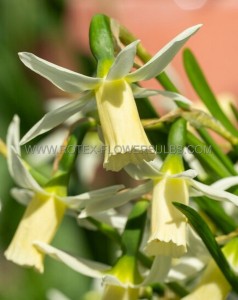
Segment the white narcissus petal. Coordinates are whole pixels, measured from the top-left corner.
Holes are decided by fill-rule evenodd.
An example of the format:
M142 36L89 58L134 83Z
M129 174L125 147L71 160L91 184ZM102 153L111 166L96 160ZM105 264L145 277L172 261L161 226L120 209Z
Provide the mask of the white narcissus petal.
M135 98L141 98L148 97L156 95L162 96L170 99L176 102L178 101L189 105L192 105L192 103L190 100L183 96L177 93L167 91L163 91L154 89L150 89L142 88L134 84L133 83L132 88L133 94Z
M34 194L35 193L29 190L16 188L12 188L11 190L11 194L13 198L19 202L19 203L24 205L28 205L32 199Z
M90 77L74 72L62 67L56 65L38 57L31 53L21 52L19 56L22 62L30 69L44 77L50 81L55 85L64 91L71 93L78 93L84 91L93 89L97 87L102 80L101 78L96 78Z
M180 178L174 178L164 177L155 184L153 191L151 222L151 235L146 245L145 249L146 253L150 256L169 255L173 257L178 257L186 253L187 249L186 226L186 218L179 210L174 207L173 202L179 202L188 205L189 198L187 184L185 180Z
M51 289L47 291L47 300L72 300L63 294L63 293L56 289Z
M93 97L91 93L87 93L78 100L75 100L59 108L44 115L44 117L35 124L24 136L21 140L20 143L22 145L26 143L31 140L37 136L42 134L54 128L62 123L70 117L77 113L90 102L87 102L93 99L91 98Z
M194 169L190 169L188 170L187 170L183 172L177 174L169 175L168 176L168 177L173 178L190 178L188 179L196 177L198 175L197 171L193 170Z
M137 82L143 80L147 80L152 78L160 74L164 69L171 61L177 53L191 36L196 33L201 26L202 25L197 25L187 29L181 33L172 40L165 46L154 56L144 65L142 67L126 76L126 79L130 82Z
M48 255L53 258L63 263L72 269L81 274L94 278L103 278L105 274L105 272L111 268L110 266L100 263L95 262L82 258L77 258L70 255L47 244L40 241L36 241L35 240L34 245L37 249L43 253Z
M114 185L116 186L112 186L89 192L74 196L63 197L59 198L62 201L69 207L72 209L78 209L83 208L87 205L88 201L89 203L93 203L102 200L106 198L110 198L114 195L120 190L124 188L124 185Z
M115 208L121 206L125 204L131 200L136 199L151 191L153 185L152 181L149 181L134 188L119 192L118 194L113 197L104 199L100 199L99 201L87 201L85 204L85 209L80 213L79 218L84 218L88 216L93 215L111 208Z
M238 185L238 176L232 176L230 177L224 178L219 180L212 184L211 185L212 188L220 190L226 190L233 186Z
M213 260L211 260L208 265L198 285L193 292L192 292L188 295L182 298L182 300L190 300L211 299L222 300L227 299L227 294L231 291L231 287L229 284L221 271Z
M157 256L155 257L151 268L148 275L147 275L145 279L140 286L144 286L159 282L164 282L171 267L172 259L172 257L168 255L169 256Z
M11 149L12 166L13 178L14 180L20 187L36 191L42 192L43 190L32 176L25 166L23 162L20 158L13 147Z
M20 155L20 147L19 143L20 137L20 127L19 129L20 124L20 120L18 116L16 114L8 128L6 141L7 143L7 162L9 171L11 176L14 177L13 169L12 152L12 147L14 148L16 153L19 155Z
M238 206L238 196L232 194L228 192L223 191L216 188L216 189L201 183L197 181L191 179L187 179L192 188L204 195L209 197L215 200L222 201L229 201Z
M125 171L133 178L137 180L145 179L150 178L157 178L163 175L160 171L161 165L162 167L162 162L160 158L157 155L156 157L153 161L147 162L145 161L141 163L136 165L130 164L124 167Z
M129 72L133 66L134 60L136 53L136 48L139 41L135 41L125 47L117 56L107 75L106 80L116 80L122 78L129 73Z
M187 279L198 274L206 265L203 261L198 258L194 257L189 257L185 256L181 258L181 263L180 261L177 265L170 269L167 279L167 281L182 281Z
M6 258L11 261L22 266L34 267L38 272L42 273L44 268L43 261L45 255L40 252L33 246L33 242L36 240L47 243L50 243L54 236L56 231L62 220L66 208L64 204L60 202L52 196L48 196L36 194L28 206L20 222L13 238L8 248L5 253Z

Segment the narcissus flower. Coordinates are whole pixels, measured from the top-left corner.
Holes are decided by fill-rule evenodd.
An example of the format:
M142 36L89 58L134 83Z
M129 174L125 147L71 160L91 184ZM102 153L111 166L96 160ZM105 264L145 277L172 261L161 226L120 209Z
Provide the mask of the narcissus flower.
M219 300L227 299L228 294L232 289L230 285L220 269L219 269L214 260L210 260L210 261L205 270L198 285L192 293L181 299L186 300L196 300L207 298ZM234 272L238 275L238 238L235 238L226 244L222 249L225 256Z
M47 114L34 126L30 130L23 138L21 142L22 144L27 142L33 138L55 127L96 100L99 115L105 144L105 150L104 167L108 170L118 171L129 163L136 164L140 163L144 160L149 162L155 158L155 151L151 145L143 129L134 99L159 93L153 90L145 92L143 88L140 93L139 87L134 87L133 83L144 80L148 80L160 74L190 37L202 26L198 25L187 29L174 38L143 66L135 71L130 72L133 66L138 41L133 42L124 48L117 56L109 67L107 66L105 74L99 74L103 77L89 77L66 69L46 61L30 53L23 52L19 54L20 58L25 65L37 73L49 80L58 87L67 92L76 94L81 93L80 98Z
M102 300L109 300L113 299L122 300L138 300L140 289L158 281L163 280L167 273L167 265L165 273L163 269L166 258L156 258L151 270L147 276L141 276L138 270L136 257L125 255L118 259L114 266L111 266L78 257L74 257L56 248L39 241L35 241L34 244L38 250L63 263L72 269L86 276L102 280L103 290Z
M196 172L192 170L183 171L180 163L175 156L168 160L161 169L161 163L153 162L145 162L142 164L136 166L130 165L125 168L128 173L135 179L140 179L151 178L154 184L152 190L153 195L152 200L151 227L151 234L145 248L146 253L151 256L166 255L170 255L173 257L178 257L186 253L187 249L186 224L186 218L173 206L173 202L179 202L188 205L189 201L189 196L200 196L205 195L215 200L224 201L229 201L238 206L238 197L223 190L237 184L237 177L226 178L210 186L201 183L192 179L196 176Z
M19 135L19 119L16 115L13 121L9 127L7 138L8 158L8 165L11 176L14 180L21 188L14 188L12 191L13 196L23 203L27 205L26 210L10 245L5 253L7 259L24 266L33 267L39 272L43 272L43 263L44 255L33 246L33 241L38 240L47 243L51 242L60 224L66 209L71 209L77 212L83 209L93 213L98 211L97 208L102 206L101 202L107 199L110 203L117 200L123 203L129 200L139 197L148 191L147 186L131 189L119 191L125 186L121 185L113 186L74 196L67 196L67 187L60 184L49 184L50 180L45 186L40 186L31 174L26 164L20 156Z

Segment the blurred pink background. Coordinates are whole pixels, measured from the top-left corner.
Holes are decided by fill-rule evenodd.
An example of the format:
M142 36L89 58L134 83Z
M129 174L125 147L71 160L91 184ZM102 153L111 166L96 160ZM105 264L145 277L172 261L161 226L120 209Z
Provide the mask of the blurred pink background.
M187 44L195 53L212 87L216 94L228 92L238 95L238 0L124 0L69 0L65 22L69 41L85 52L89 51L88 40L88 30L91 17L96 13L105 13L117 19L139 38L147 49L154 54L166 43L176 35L186 28L199 23L205 24L196 35L192 37ZM180 52L173 61L173 66L176 71L178 78L177 84L188 97L196 98L186 78L182 64L182 52Z

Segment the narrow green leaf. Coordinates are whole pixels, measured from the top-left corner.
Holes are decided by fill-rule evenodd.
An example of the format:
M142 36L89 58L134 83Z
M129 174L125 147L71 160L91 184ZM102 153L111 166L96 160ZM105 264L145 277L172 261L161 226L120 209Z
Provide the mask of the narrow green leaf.
M144 200L137 202L133 207L131 212L128 218L125 229L122 235L122 242L124 246L124 251L126 255L131 256L137 256L143 233L147 214L147 210L149 203L148 201Z
M214 171L214 173L221 177L222 178L231 176L231 174L224 165L211 150L211 145L210 147L208 146L200 140L194 135L188 131L187 136L187 142L191 150L193 146L194 151L193 154L204 164ZM201 149L197 152L196 149Z
M206 144L211 145L212 149L216 155L219 160L223 163L224 167L226 167L227 171L230 172L230 175L237 175L237 173L234 168L234 166L230 159L221 149L221 148L208 133L205 129L201 128L196 130L198 131L198 132L203 139L206 143Z
M238 288L237 281L238 283L238 278L230 267L224 255L216 241L211 231L206 223L195 210L190 207L180 203L176 202L175 201L174 206L182 212L187 218L189 222L193 228L201 238L206 246L211 255L222 272L232 287L237 293Z
M220 229L222 233L227 234L233 231L237 228L237 226L233 218L226 214L220 203L210 199L206 197L194 197L193 199L197 204L201 210L205 212L211 220L212 220L216 227Z
M223 124L223 126L235 136L238 136L238 132L237 130L222 110L219 105L217 100L202 71L194 55L191 50L187 49L184 52L184 66L188 77L193 87L200 98L206 106L212 115Z

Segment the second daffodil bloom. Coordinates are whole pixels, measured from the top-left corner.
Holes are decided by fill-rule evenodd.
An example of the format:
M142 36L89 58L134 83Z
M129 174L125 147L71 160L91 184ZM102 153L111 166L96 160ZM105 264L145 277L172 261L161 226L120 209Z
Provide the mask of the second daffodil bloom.
M24 144L36 136L41 134L57 126L73 115L91 103L96 100L105 146L105 150L104 167L108 170L118 171L128 164L135 164L140 163L144 160L151 161L155 158L155 152L148 139L142 126L135 102L134 97L138 98L156 94L157 92L153 90L148 90L146 94L144 90L132 85L139 81L151 79L161 73L185 43L202 25L197 25L183 31L166 45L152 58L145 65L134 71L130 72L134 63L138 41L133 42L120 51L120 53L114 59L114 52L110 59L106 59L104 64L98 70L98 77L90 77L65 69L38 57L30 53L23 52L19 54L20 58L25 65L37 73L49 80L55 85L64 91L75 94L81 94L79 99L68 104L45 115L22 139L21 144ZM104 42L101 40L106 37L102 35L100 44L103 48ZM105 52L109 49L105 46Z
M148 191L147 185L143 188L120 191L124 186L118 185L105 188L74 196L67 196L67 188L61 182L58 185L55 177L41 187L31 174L27 165L22 159L20 155L19 136L19 118L15 116L9 128L7 138L7 160L10 174L14 180L21 188L14 188L12 191L13 196L22 203L28 205L14 236L8 248L5 253L6 258L17 264L34 268L39 272L43 272L44 267L43 263L44 257L43 253L39 251L34 247L33 242L36 240L47 243L51 242L63 218L66 209L71 209L77 212L83 209L91 212L98 211L97 206L101 207L101 201L106 199L110 202L118 197L119 201L127 201L138 197L142 194Z
M198 300L206 298L214 299L219 300L227 299L227 297L232 288L225 277L222 272L217 265L214 260L211 260L205 269L200 281L197 286L192 292L192 293L181 299L186 300ZM222 250L225 256L231 267L236 275L238 275L238 238L236 237L230 241L224 246Z
M146 179L151 178L153 182L152 195L151 230L151 234L145 248L148 255L156 256L161 255L166 255L174 257L179 257L187 252L187 247L186 218L173 206L173 202L180 202L186 205L189 203L189 197L194 196L198 197L204 195L212 199L220 201L229 201L238 206L238 196L232 194L223 190L230 188L238 183L238 177L231 177L220 180L210 186L201 183L193 179L196 175L195 170L188 170L183 172L183 167L179 158L175 156L169 156L166 160L161 169L161 162L156 160L152 162L145 162L136 166L130 165L125 168L129 175L136 179Z

